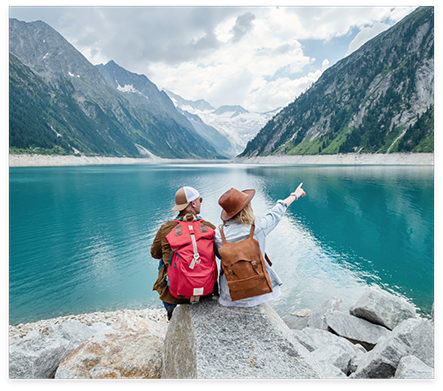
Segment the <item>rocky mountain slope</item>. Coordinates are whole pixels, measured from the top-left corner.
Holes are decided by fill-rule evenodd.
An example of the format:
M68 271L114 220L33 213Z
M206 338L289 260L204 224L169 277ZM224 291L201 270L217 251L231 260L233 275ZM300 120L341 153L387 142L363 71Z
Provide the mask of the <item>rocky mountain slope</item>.
M313 86L270 120L250 142L239 156L246 157L277 155L305 155L351 153L434 152L434 7L419 7L397 24L368 42L355 52L325 71Z
M195 101L185 99L169 91L165 91L174 103L178 110L185 114L195 126L196 122L204 124L207 132L210 127L227 139L231 145L231 149L225 150L231 157L243 151L247 144L259 131L281 108L276 109L265 113L250 112L239 105L225 105L221 106L216 109L203 99Z
M239 152L243 150L244 146L236 148L236 144L230 140L228 135L222 130L218 130L214 127L206 124L198 115L191 113L200 112L211 112L215 110L210 104L203 99L192 101L187 100L169 91L165 90L164 92L168 95L174 104L178 112L179 112L185 116L193 126L195 130L221 153L228 158L232 158Z
M155 155L166 158L226 158L217 149L198 134L188 119L177 111L169 98L144 76L132 74L112 62L96 68L57 32L42 21L27 23L10 18L9 30L10 66L9 72L10 86L9 114L10 120L9 136L10 150L21 152L35 150L53 154L71 154L138 157Z

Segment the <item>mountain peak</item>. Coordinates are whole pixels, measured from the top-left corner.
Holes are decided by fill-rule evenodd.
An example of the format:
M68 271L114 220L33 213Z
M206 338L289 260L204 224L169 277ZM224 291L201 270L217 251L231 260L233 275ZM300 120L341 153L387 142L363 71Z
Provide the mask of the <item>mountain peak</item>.
M214 112L214 114L220 115L228 113L232 113L232 116L236 116L240 114L249 113L246 109L239 105L224 105L217 108Z
M420 7L395 25L366 43L359 49L327 69L309 89L277 114L248 144L240 156L281 155L303 155L355 153L432 152L434 151L434 7Z
M204 111L208 110L212 111L215 108L207 102L203 99L200 99L196 101L189 100L185 99L178 95L173 93L173 92L166 90L163 91L175 102L177 106L185 110L188 106L189 107L194 110Z
M79 153L87 155L141 157L140 149L165 158L225 158L214 146L196 132L187 118L178 112L166 94L160 91L146 76L129 72L111 60L105 65L94 66L53 28L43 22L28 23L10 19L9 28L9 93L10 120L9 124L10 148L27 150L38 148L55 153Z
M50 73L59 75L63 77L75 76L76 78L80 77L98 82L102 81L100 73L95 68L76 48L67 41L55 30L47 24L41 21L27 23L16 19L9 19L9 50L13 54L24 64L31 67L39 73Z

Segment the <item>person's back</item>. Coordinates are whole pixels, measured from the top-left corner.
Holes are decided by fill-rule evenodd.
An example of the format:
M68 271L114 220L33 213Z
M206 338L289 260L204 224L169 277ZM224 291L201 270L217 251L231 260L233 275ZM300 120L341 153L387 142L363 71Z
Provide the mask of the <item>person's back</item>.
M263 258L267 259L266 252L266 237L278 224L289 206L293 201L306 194L300 185L297 190L284 200L279 200L273 208L263 217L259 218L254 215L250 202L255 194L255 190L245 190L241 192L233 188L224 193L219 199L219 203L223 210L221 216L224 224L216 230L214 241L219 257L221 256L220 249L224 244L223 235L227 243L239 242L244 240L249 237L251 230L251 225L255 226L253 238L258 241ZM264 262L272 287L272 291L268 293L237 300L232 298L226 275L221 271L220 280L220 296L219 300L220 304L227 306L239 306L248 307L257 305L276 298L281 294L280 287L282 282L269 262Z
M167 237L180 223L180 221L197 221L212 230L216 227L209 222L205 221L197 216L200 212L202 199L197 190L191 187L186 186L181 188L176 192L175 199L176 204L171 210L179 212L178 216L173 220L168 221L163 224L158 231L151 247L151 256L155 259L159 259L159 270L158 277L153 287L159 294L159 297L167 311L168 319L171 318L173 310L177 304L183 304L190 303L192 299L179 295L176 297L172 294L169 284L168 269L173 255L173 251ZM215 291L217 291L217 284L215 281ZM214 261L216 271L215 258Z

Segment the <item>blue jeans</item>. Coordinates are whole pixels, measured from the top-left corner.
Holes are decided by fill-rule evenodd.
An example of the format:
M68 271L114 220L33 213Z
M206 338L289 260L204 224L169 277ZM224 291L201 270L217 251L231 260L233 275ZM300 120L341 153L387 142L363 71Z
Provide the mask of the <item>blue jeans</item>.
M176 304L172 304L168 303L162 301L163 304L165 309L174 308L176 307ZM158 269L159 271L161 267L165 266L165 265L162 259L159 261L159 265ZM169 282L167 281L168 282L168 286L169 286Z

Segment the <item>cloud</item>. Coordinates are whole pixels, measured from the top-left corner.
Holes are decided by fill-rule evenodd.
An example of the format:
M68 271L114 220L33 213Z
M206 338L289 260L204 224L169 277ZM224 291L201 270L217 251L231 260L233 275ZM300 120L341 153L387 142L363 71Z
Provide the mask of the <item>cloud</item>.
M11 7L11 16L26 21L43 20L59 32L94 64L105 63L112 60L129 71L145 75L160 88L165 88L188 99L205 99L216 107L223 104L239 104L249 110L267 111L287 104L314 82L329 65L332 55L337 61L337 49L343 57L347 50L354 50L363 42L373 37L380 29L388 27L412 11L413 7L217 7L158 7ZM316 41L317 50L311 53L318 58L318 62L307 54L311 51L304 46ZM317 43L330 42L326 46ZM360 31L354 38L355 30Z
M254 14L250 12L248 12L238 17L234 26L231 31L232 31L233 36L232 41L234 43L240 41L253 27L252 23L255 18Z
M359 48L364 44L382 32L388 29L390 26L386 24L382 23L376 23L372 26L363 28L355 37L351 42L347 51L346 56L357 50Z

